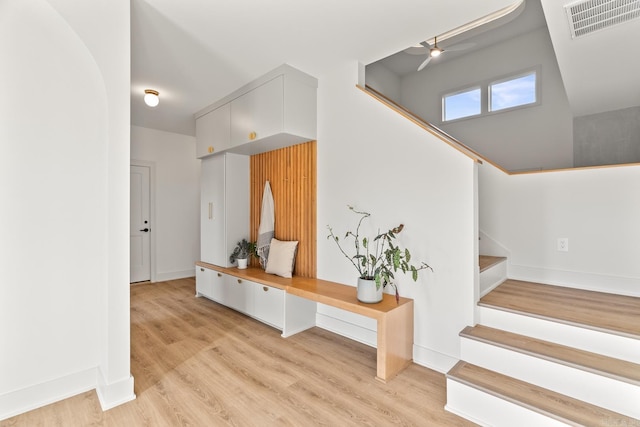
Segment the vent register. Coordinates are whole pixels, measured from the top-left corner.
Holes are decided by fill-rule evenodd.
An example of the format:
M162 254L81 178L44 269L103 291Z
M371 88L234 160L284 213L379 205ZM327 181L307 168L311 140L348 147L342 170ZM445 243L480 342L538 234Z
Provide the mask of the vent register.
M568 17L572 38L583 36L591 33L600 30L635 19L640 18L640 0L588 0L574 3L564 6Z

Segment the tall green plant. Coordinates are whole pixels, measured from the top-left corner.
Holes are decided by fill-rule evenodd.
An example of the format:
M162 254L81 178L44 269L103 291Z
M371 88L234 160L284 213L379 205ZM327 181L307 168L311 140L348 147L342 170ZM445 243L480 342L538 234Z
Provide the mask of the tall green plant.
M341 252L352 264L358 272L360 278L368 280L375 280L377 289L388 284L394 286L397 299L398 297L397 287L393 284L394 275L399 269L403 273L411 272L413 281L417 281L419 271L426 269L433 270L426 262L420 262L417 267L411 263L411 255L409 249L400 247L396 243L396 237L404 228L403 223L381 234L378 229L378 234L372 239L360 236L360 230L364 220L370 217L369 213L355 210L353 206L347 206L351 211L360 216L355 232L347 231L343 239L345 243L351 239L356 253L350 256L341 244L340 240L331 227L327 226L329 233L327 237L335 242Z

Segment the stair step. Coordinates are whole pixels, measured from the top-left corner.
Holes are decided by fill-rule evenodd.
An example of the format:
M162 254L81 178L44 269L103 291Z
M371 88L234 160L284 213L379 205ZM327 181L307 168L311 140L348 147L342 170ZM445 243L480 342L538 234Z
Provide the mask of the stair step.
M480 272L482 272L491 267L504 261L506 261L507 257L490 256L484 255L480 255L479 258L479 262Z
M606 425L636 425L638 420L584 402L489 370L465 362L460 360L447 374L447 379L455 381L501 399L571 425L589 426Z
M529 282L509 279L480 299L479 305L505 311L592 329L636 339L640 339L640 298Z
M486 343L565 365L635 385L640 387L640 364L614 358L522 335L480 325L473 327L467 327L460 333L461 337Z

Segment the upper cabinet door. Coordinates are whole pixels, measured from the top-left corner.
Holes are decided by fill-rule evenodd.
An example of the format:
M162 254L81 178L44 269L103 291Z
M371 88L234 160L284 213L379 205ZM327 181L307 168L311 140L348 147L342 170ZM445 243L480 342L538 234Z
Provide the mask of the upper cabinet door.
M223 151L230 148L230 105L226 104L196 119L196 158L202 158Z
M281 75L231 101L231 145L235 146L263 138L282 132L284 120L283 114L284 92L283 76Z

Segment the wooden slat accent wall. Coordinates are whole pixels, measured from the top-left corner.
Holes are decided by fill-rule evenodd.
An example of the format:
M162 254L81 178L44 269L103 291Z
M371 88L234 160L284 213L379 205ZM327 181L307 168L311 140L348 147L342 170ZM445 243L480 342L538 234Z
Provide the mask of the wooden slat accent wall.
M260 213L265 182L269 180L274 200L275 214L275 238L282 240L299 240L294 275L316 278L316 141L305 143L251 156L250 164L251 174L251 212L250 217L252 241L256 241L260 218ZM257 260L253 259L252 265L258 265Z

